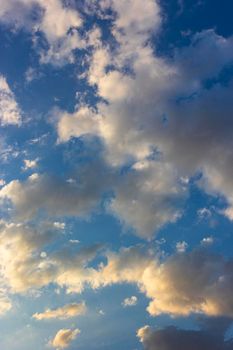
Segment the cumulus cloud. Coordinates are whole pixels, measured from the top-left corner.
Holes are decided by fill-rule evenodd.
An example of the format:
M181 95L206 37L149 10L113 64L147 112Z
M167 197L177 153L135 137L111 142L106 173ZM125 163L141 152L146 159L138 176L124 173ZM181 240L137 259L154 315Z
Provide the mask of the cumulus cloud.
M172 326L162 329L155 330L148 326L144 326L138 330L137 335L142 343L145 350L187 350L185 349L194 350L204 350L208 349L215 350L229 350L233 348L233 344L232 340L224 340L224 333L216 332L215 329L188 330L183 330Z
M179 218L182 213L182 206L183 202L186 197L186 188L184 188L177 178L178 175L170 165L159 161L145 161L136 163L131 171L121 178L115 189L115 196L110 205L110 211L119 218L120 221L128 227L133 227L137 235L145 239L153 237L155 231L157 231L164 225L169 222L174 222Z
M42 313L35 313L32 317L38 320L57 319L65 320L71 318L76 317L76 316L85 314L86 310L86 306L84 302L80 303L76 303L68 304L62 307L53 310L49 309L46 310Z
M82 24L82 20L80 15L77 10L66 5L61 0L52 0L48 1L42 0L3 0L0 13L0 22L17 29L22 27L33 33L43 33L48 45L48 50L41 50L40 46L36 46L41 56L41 63L51 63L55 65L62 65L68 62L73 62L74 58L73 53L74 50L83 46L83 44L77 30ZM36 36L34 39L36 43Z
M125 283L136 284L139 288L151 301L147 309L150 314L154 316L165 313L175 316L185 316L195 313L205 314L211 316L226 316L233 317L232 300L232 259L226 260L222 257L217 255L211 254L204 250L195 250L189 253L177 254L168 258L164 261L160 261L152 252L147 252L147 256L137 247L120 250L119 254L109 253L106 265L104 265L96 272L92 274L91 284L94 288L119 283ZM72 289L72 279L71 281L71 291Z
M207 236L209 237L205 237L201 240L201 244L204 245L212 245L214 242L214 238L211 236Z
M73 276L76 287L76 291L80 292L83 288L86 281L91 273L92 269L86 268L87 263L94 259L101 247L97 245L76 250L65 248L61 248L48 254L46 253L46 249L54 240L59 238L58 233L52 224L43 224L36 228L31 225L1 222L0 225L0 246L1 260L0 264L1 272L1 277L3 282L11 293L25 293L31 290L39 289L51 283L70 286L66 280L67 274Z
M136 296L132 296L128 298L125 298L123 302L122 303L123 307L127 307L134 306L137 304L137 300L138 301Z
M0 235L1 269L1 275L5 284L12 293L24 293L31 289L37 289L52 283L65 288L68 293L80 293L87 286L94 289L116 284L128 283L136 285L146 296L150 301L147 311L152 315L167 314L175 316L185 316L195 313L199 313L211 316L224 316L233 317L232 283L233 279L232 270L232 259L225 259L221 256L212 254L202 249L175 255L167 258L160 258L157 253L150 250L146 251L138 246L121 249L118 253L110 252L99 254L103 246L97 245L81 249L78 244L66 247L42 256L41 253L52 239L56 236L51 229L37 231L31 227L20 224L7 224L2 222ZM48 310L40 314L35 314L37 318L44 318L55 317L66 318L70 311L70 305L54 310ZM93 267L89 264L97 257L102 255L104 259L97 267ZM83 308L83 306L71 306L71 313Z
M174 51L173 57L168 58L155 55L149 42L152 32L156 32L161 22L161 10L157 3L149 0L145 2L129 2L123 1L101 1L100 6L103 12L110 7L115 14L113 18L112 33L118 45L112 50L106 43L97 45L93 51L87 76L89 84L96 86L99 97L108 102L98 101L95 111L84 105L72 113L60 112L57 125L59 142L66 142L72 137L81 137L92 134L99 137L103 143L107 162L114 167L127 165L134 162L140 163L159 155L161 161L154 168L154 182L158 181L155 174L163 167L163 178L170 178L175 174L162 197L156 191L140 195L141 201L133 199L135 192L132 188L128 191L129 199L123 197L120 189L116 189L116 200L112 207L126 225L133 226L140 235L150 237L153 230L157 230L166 223L175 221L181 212L173 208L174 199L169 191L178 187L181 179L188 179L200 171L203 177L199 184L206 193L225 196L229 207L223 212L231 220L233 202L231 174L232 154L231 122L232 100L232 80L229 81L227 86L218 82L219 74L233 63L232 37L225 38L217 34L211 29L192 35L190 44ZM141 219L136 222L139 210L137 206L143 209L146 202L151 203L143 214L148 220ZM133 217L130 209L133 202L136 208ZM131 9L129 16L126 10L129 5ZM142 182L146 180L142 171ZM164 197L167 204L164 210ZM138 189L136 181L134 188ZM154 204L150 196L156 201ZM149 222L146 228L145 222Z
M1 125L19 125L21 122L21 112L19 107L15 99L14 93L11 90L6 80L3 76L0 75L0 121Z
M75 340L80 333L80 330L78 329L60 329L57 333L54 338L51 342L51 346L57 349L63 349L69 347L70 343Z
M68 181L65 179L54 176L34 174L28 177L27 181L21 182L18 180L14 180L3 187L0 192L0 197L4 199L9 199L13 205L17 217L24 220L27 220L38 214L39 210L44 210L48 215L61 216L67 215L72 216L87 217L90 213L96 209L103 193L107 190L109 181L105 174L106 169L103 163L97 161L84 166L77 175L77 180L73 181ZM99 179L103 179L107 178L105 183L99 181Z
M38 160L38 159L31 160L27 159L24 159L24 170L32 169L36 167L37 167L38 163L37 164Z
M155 298L149 303L148 310L150 314L155 315L162 313L167 313L173 315L188 315L191 313L202 313L213 316L224 315L231 317L233 316L231 305L232 302L230 293L231 285L231 268L232 260L226 261L221 257L209 254L205 251L195 251L188 253L178 254L168 259L165 263L160 265L159 268L153 267L145 272L143 279L143 287L148 297Z
M183 241L179 242L177 242L176 247L177 252L182 253L186 251L188 247L188 246L187 242Z
M57 235L52 224L46 229L42 227L39 230L24 224L9 224L2 222L0 231L1 273L4 283L12 293L24 293L31 289L37 289L52 283L66 288L67 292L73 292L80 293L87 285L94 289L116 284L127 283L137 285L140 291L144 293L150 301L147 311L154 316L161 314L179 315L186 316L193 313L200 313L212 316L219 316L223 315L233 317L232 282L233 278L232 271L232 259L225 259L221 256L212 254L203 249L175 255L165 259L160 257L152 251L145 251L139 247L123 248L118 253L108 252L100 265L94 268L88 264L99 254L101 247L98 245L81 249L78 244L66 247L42 256L41 252L46 252L46 247ZM77 304L35 314L36 318L41 319L53 317L63 318L80 311L85 307ZM7 300L3 300L3 307L10 308L10 304ZM136 301L130 299L129 303Z
M42 247L48 245L54 237L54 232L50 229L41 228L37 229L26 225L1 222L0 226L0 230L1 274L5 282L9 287L12 292L22 292L27 290L30 288L39 288L43 285L48 284L54 277L56 270L56 268L51 260L44 260L40 255Z

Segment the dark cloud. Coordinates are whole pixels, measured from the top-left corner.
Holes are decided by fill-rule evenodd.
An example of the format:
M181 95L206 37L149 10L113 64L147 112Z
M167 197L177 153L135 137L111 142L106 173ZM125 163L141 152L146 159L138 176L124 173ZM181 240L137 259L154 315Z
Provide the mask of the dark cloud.
M219 320L220 331L216 331L217 320L215 320L215 327L198 330L187 330L179 329L175 327L171 326L160 330L154 330L147 326L141 328L138 332L138 336L143 344L145 350L233 350L233 340L224 340L224 332L222 328L222 320Z

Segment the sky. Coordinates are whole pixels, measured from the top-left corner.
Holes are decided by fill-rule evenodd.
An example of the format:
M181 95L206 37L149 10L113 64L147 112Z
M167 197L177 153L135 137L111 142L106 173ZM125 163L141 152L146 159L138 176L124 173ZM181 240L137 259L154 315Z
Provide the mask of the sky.
M233 350L233 345L233 136L233 2L226 0L0 0L0 349L5 350L120 350Z

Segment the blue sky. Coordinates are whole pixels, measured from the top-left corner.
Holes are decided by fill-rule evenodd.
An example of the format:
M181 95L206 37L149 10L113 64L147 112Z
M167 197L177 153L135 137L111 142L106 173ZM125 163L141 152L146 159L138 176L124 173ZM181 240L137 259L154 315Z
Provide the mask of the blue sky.
M233 70L233 26L231 18L233 5L230 1L192 0L1 0L0 13L0 279L0 348L4 350L54 349L107 350L233 350L233 258L232 254L233 188L232 116Z

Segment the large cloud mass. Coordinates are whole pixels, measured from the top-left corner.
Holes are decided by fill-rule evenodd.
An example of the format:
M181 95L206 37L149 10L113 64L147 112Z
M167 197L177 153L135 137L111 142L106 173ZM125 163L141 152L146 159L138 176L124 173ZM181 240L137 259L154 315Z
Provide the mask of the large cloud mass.
M32 39L38 65L55 65L56 69L69 63L68 72L77 69L84 93L77 91L73 107L68 100L66 111L64 102L53 96L62 108L51 108L48 119L57 136L56 151L62 153L61 172L54 175L56 168L41 172L39 158L29 158L28 143L34 149L32 143L23 142L24 134L15 144L26 145L21 155L24 163L20 177L12 180L13 175L1 180L0 198L4 220L0 221L0 316L12 309L15 294L26 294L47 286L63 289L64 293L82 293L86 287L94 290L118 284L131 284L148 298L147 312L152 316L164 314L174 317L187 317L194 314L233 319L233 259L211 253L207 243L214 243L211 235L203 239L201 247L194 249L184 236L179 238L176 254L169 256L149 245L155 234L167 224L176 222L182 216L192 183L205 193L224 199L216 211L233 221L233 140L232 136L233 88L232 72L233 60L233 36L223 37L211 29L187 34L187 39L168 56L158 53L157 40L160 36L164 14L158 0L89 0L83 1L41 0L1 0L0 24L15 31L24 28ZM136 333L146 350L233 350L233 343L225 339L226 329L219 331L203 327L198 330L184 330L173 327L154 330L146 325ZM143 245L109 250L99 243L85 247L66 231L66 225L57 220L87 219L95 212L114 215L124 228L145 240ZM17 100L6 79L0 74L0 126L20 125L22 116ZM55 308L48 307L42 312L32 311L35 320L61 320L65 323L87 311L85 303L72 303L68 301ZM58 349L68 348L81 331L71 326L59 330L48 345ZM79 138L79 155L72 157L76 150L69 154L70 165L66 168L64 159L74 143L70 142L74 138ZM122 306L133 306L138 302L136 296L123 300ZM26 177L25 172L34 168L39 172ZM40 120L39 125L47 129L47 124ZM87 242L95 241L93 237L88 237ZM33 76L33 67L27 70Z
M224 339L224 334L219 333L214 330L186 330L178 329L174 327L168 327L164 329L158 330L154 330L148 326L146 326L138 330L137 334L140 340L143 344L145 350L187 350L185 349L194 350L230 350L233 348L233 344L232 340L226 341Z

